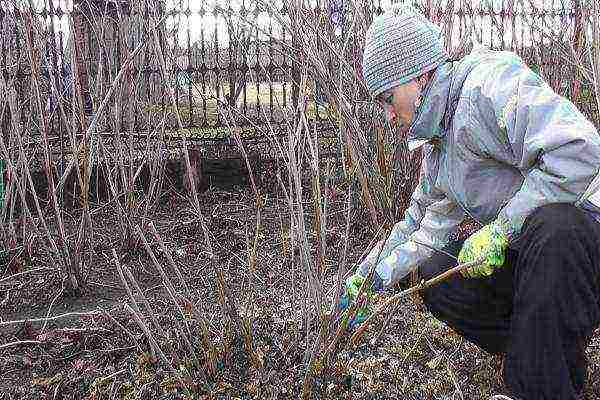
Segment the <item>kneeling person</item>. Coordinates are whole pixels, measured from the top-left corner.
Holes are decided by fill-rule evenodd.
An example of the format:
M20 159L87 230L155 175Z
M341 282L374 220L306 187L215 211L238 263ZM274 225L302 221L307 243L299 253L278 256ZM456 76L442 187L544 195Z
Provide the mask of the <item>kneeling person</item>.
M419 182L402 221L395 225L387 242L378 244L360 266L355 275L365 277L371 266L375 266L376 280L388 288L416 269L422 279L432 278L457 262L448 253L463 263L484 258L484 263L427 290L422 297L429 310L471 341L490 353L505 353L503 378L512 395L523 400L555 399L572 400L580 398L586 373L585 349L594 329L600 325L600 136L594 127L570 101L558 95L514 53L476 50L459 61L448 59L437 27L412 8L398 5L375 19L367 33L363 62L363 75L372 96L382 105L389 120L413 148L423 145L423 159ZM449 242L450 236L467 216L482 224L480 229L463 241ZM360 280L353 277L348 281L349 293Z

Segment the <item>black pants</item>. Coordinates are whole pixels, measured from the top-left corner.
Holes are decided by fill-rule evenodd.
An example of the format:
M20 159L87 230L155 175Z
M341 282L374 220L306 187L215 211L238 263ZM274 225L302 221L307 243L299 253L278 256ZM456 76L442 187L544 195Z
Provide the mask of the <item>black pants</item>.
M505 384L516 397L525 400L576 400L583 389L587 366L584 346L600 323L600 224L587 213L567 204L552 204L538 209L528 217L521 233L508 251L506 263L489 277L478 279L468 279L456 276L425 291L422 297L429 311L467 339L490 353L505 353L503 377ZM436 254L420 267L420 276L425 280L456 264L455 260L443 254ZM459 254L462 242L453 242L446 249L447 253Z

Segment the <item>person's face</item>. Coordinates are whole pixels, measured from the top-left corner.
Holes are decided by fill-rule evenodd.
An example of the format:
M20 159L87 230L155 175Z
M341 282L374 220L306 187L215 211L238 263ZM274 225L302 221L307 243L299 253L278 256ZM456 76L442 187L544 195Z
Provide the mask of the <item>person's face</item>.
M399 128L401 134L405 134L412 123L414 119L416 110L421 101L422 90L425 86L427 78L421 77L405 84L399 85L384 92L377 96L377 101L384 109L387 119L391 125Z

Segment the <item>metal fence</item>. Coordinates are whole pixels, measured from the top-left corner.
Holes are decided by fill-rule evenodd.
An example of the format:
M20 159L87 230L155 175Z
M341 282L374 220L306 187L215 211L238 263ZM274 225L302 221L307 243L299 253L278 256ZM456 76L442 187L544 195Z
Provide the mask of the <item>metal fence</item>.
M243 128L244 136L251 138L266 124L281 125L287 113L293 113L298 99L298 89L294 82L298 75L292 54L284 48L293 44L289 35L259 4L245 0L209 4L190 1L163 2L156 15L147 1L109 0L39 0L36 12L44 37L40 60L46 100L45 111L50 116L51 141L63 143L66 122L59 114L60 105L70 110L75 78L80 82L82 103L86 113L93 114L106 94L117 72L138 45L152 36L153 17L168 16L159 31L170 68L168 80L162 79L156 54L151 43L136 57L125 80L112 97L107 111L100 117L99 132L107 136L125 132L142 135L164 122L166 130L176 137L179 130L166 90L167 85L175 89L175 98L187 135L195 140L228 142L228 125L219 111L227 104L236 110L232 123ZM590 118L598 118L590 89L582 86L575 67L566 61L567 49L573 43L575 50L581 47L581 10L558 0L544 1L536 8L531 1L464 1L443 0L436 2L428 1L417 4L431 20L442 25L449 49L471 29L477 39L492 48L516 51L541 73L559 93L572 97ZM25 51L25 29L19 12L6 1L0 0L1 59L0 64L5 85L15 76L14 95L21 104L20 115L27 123L35 119L35 106L29 102L32 69ZM339 31L341 41L347 28L345 0L315 0L305 5L314 9L323 9ZM309 107L312 120L324 127L336 124L324 109L314 104ZM378 0L369 2L372 15L380 14L390 3ZM57 97L51 94L50 83L51 78L61 94ZM286 1L277 1L277 7L285 15ZM248 28L247 19L263 28ZM548 38L563 37L562 44ZM10 117L4 112L4 127ZM320 101L317 87L316 104Z

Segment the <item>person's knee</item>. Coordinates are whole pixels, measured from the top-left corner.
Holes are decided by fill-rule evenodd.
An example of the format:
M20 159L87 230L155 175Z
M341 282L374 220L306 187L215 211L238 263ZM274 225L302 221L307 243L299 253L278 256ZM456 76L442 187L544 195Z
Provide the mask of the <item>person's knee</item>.
M553 241L572 238L586 232L581 228L588 223L589 219L586 212L569 203L554 203L539 207L532 212L526 219L522 232L522 236L525 235L530 236L526 239L531 240L533 236L542 236Z
M565 223L582 222L588 218L586 212L572 204L568 203L552 203L550 204L544 205L537 208L531 213L528 219L534 220L541 220L547 222L551 222L557 225L560 225Z
M515 278L518 295L514 303L524 305L532 313L538 313L549 319L548 310L552 309L560 318L564 326L575 332L581 332L597 323L600 319L600 299L598 295L600 288L600 271L597 229L583 210L568 204L553 204L541 207L533 212L526 223L519 241L519 253Z

